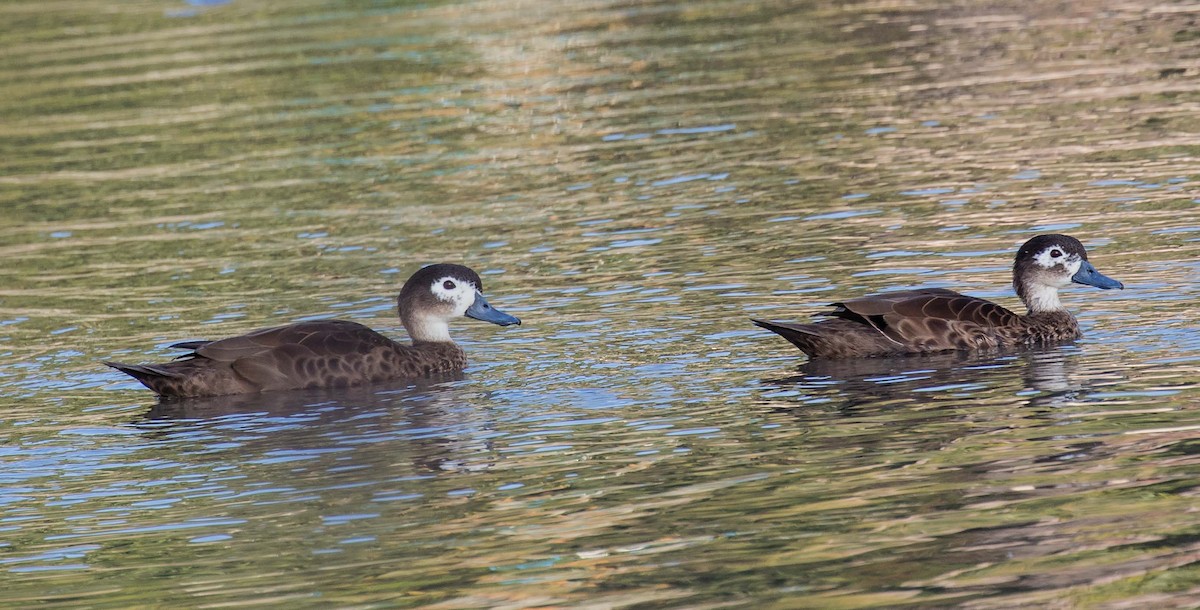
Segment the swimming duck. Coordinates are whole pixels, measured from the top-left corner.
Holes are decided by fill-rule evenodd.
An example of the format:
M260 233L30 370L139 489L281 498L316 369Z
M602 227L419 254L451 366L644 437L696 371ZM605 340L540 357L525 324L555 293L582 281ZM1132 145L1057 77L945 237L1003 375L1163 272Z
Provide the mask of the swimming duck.
M192 351L169 363L136 365L109 362L104 364L128 374L161 396L198 397L305 388L341 387L404 378L418 378L462 371L466 363L464 351L450 339L448 321L463 315L502 326L521 324L519 319L491 307L482 293L483 287L479 274L464 266L452 264L434 264L417 271L404 284L397 298L399 316L412 341L411 345L400 344L363 325L345 320L317 320L258 330L244 335L213 341L188 341L170 346Z
M1058 234L1044 234L1029 239L1017 252L1013 269L1013 286L1029 313L1020 315L992 302L945 289L921 289L885 293L834 303L828 319L808 324L799 324L753 320L756 325L781 335L812 358L844 358L877 357L951 350L984 349L1046 343L1078 338L1081 334L1076 319L1062 306L1057 290L1073 282L1105 289L1124 288L1123 283L1104 276L1089 262L1084 246L1074 237Z

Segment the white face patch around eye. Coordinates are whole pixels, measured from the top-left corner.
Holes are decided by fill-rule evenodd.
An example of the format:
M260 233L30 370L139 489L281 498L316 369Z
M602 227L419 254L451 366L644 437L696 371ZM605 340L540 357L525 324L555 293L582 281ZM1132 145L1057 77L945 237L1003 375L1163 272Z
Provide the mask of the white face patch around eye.
M1069 254L1062 248L1058 246L1052 246L1043 250L1033 257L1035 262L1041 267L1047 269L1052 269L1058 266L1063 266L1070 272L1069 275L1073 275L1080 267L1082 260L1078 254Z
M1034 281L1040 284L1051 287L1056 290L1070 284L1072 276L1078 271L1082 264L1082 258L1077 254L1073 253L1069 254L1060 246L1049 246L1034 257L1034 261L1038 266L1052 273L1046 274L1036 274ZM1057 302L1057 294L1053 299ZM1057 252L1058 256L1054 256Z
M474 283L447 276L435 280L431 286L431 292L438 300L453 304L454 308L454 316L462 316L475 300L475 296L478 291Z

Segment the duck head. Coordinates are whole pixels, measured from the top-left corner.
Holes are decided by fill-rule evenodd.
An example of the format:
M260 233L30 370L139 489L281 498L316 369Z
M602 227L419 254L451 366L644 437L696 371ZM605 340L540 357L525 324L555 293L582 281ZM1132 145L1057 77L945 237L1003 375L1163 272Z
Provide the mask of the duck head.
M1021 246L1016 256L1013 272L1013 282L1014 288L1031 313L1064 310L1058 296L1058 290L1071 283L1083 284L1103 289L1124 288L1123 284L1100 273L1088 260L1087 253L1081 242L1071 236L1059 234L1047 234L1034 237Z
M483 285L480 276L468 267L454 264L435 264L423 268L411 276L405 283L397 299L398 309L401 320L414 342L451 342L447 323L452 319L464 316L503 326L522 324L519 319L492 307L483 295Z

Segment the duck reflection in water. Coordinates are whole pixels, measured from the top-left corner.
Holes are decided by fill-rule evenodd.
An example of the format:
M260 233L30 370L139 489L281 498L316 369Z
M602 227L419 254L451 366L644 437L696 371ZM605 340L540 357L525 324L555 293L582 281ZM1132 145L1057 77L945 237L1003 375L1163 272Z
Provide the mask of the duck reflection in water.
M975 435L1008 431L1018 420L1036 428L1045 425L1044 420L1057 420L1058 407L1076 403L1078 394L1087 390L1083 379L1090 375L1075 372L1080 363L1078 349L1067 344L1012 353L988 354L956 352L885 359L815 360L798 367L798 375L764 380L763 404L777 414L788 416L787 427L820 428L822 433L806 435L806 441L814 450L853 451L870 463L906 463L906 456L942 450Z
M316 462L336 460L336 468L385 467L391 477L406 471L397 464L408 462L414 475L445 471L488 470L492 465L494 426L489 412L475 405L488 399L487 392L459 382L463 374L453 373L430 379L399 381L337 389L290 390L269 393L161 400L132 424L145 431L150 439L183 448L179 455L205 455L207 460L241 463L268 461L280 455L309 457Z
M949 352L882 359L810 360L797 368L799 375L763 380L765 385L790 394L799 393L801 404L785 408L836 406L836 412L846 415L891 408L901 404L915 403L928 408L940 402L949 407L963 407L982 400L1014 400L1026 406L1052 407L1074 400L1075 394L1085 387L1073 378L1072 371L1078 364L1078 349L1070 344L1058 344L1013 352Z

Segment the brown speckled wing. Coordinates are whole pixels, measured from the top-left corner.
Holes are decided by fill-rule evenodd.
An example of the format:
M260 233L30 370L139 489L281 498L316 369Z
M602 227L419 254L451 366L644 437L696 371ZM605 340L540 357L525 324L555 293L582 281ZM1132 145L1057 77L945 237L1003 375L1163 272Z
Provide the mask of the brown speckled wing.
M258 356L284 345L305 345L312 349L323 350L327 344L341 346L336 351L343 353L351 351L365 340L369 343L388 342L386 338L365 326L357 323L339 320L319 320L257 330L243 335L205 343L195 348L197 354L216 361L227 362Z
M363 325L343 320L324 320L270 328L205 344L194 350L197 355L214 361L226 363L241 376L264 390L290 389L314 385L329 385L331 380L338 380L338 386L364 382L374 376L360 370L360 363L379 361L379 357L367 358L381 348L390 348L395 345L391 340Z
M1018 315L1005 308L985 300L942 289L931 289L896 292L870 296L835 304L834 316L859 322L875 328L891 341L915 351L993 347L1002 341L1006 330L1020 327L1021 321Z

